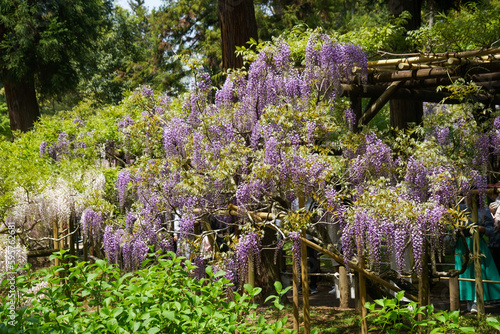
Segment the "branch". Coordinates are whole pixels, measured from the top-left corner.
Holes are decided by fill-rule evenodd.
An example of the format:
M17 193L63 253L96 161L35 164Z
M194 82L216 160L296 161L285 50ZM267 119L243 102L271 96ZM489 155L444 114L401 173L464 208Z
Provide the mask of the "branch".
M54 241L60 241L77 232L79 228L76 228L75 230L61 237L56 239L56 238L47 237L39 238L32 238L28 236L28 240L33 241L47 241L45 240ZM64 232L68 230L69 229L66 229L61 232Z

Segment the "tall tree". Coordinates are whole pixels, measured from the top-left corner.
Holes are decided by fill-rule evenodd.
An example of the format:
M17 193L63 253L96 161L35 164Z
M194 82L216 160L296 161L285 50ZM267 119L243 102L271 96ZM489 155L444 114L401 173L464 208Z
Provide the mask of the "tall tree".
M111 10L112 0L0 0L0 78L4 87L12 130L26 131L30 129L40 114L37 96L50 96L59 95L76 87L80 73L86 70L92 59L93 41L97 38L101 26L107 23L108 14Z
M395 128L403 129L407 128L409 123L421 124L423 113L423 103L415 101L391 99L390 102L390 114L391 126ZM406 30L414 30L419 28L421 24L421 12L423 0L388 0L388 9L395 17L399 16L402 12L406 11L410 13L411 17L407 22L405 26Z
M243 66L243 59L240 57L236 57L236 46L245 46L247 42L251 39L257 40L258 38L253 0L243 0L239 1L229 0L219 0L219 18L221 30L222 52L223 64L225 69L234 68L238 68Z

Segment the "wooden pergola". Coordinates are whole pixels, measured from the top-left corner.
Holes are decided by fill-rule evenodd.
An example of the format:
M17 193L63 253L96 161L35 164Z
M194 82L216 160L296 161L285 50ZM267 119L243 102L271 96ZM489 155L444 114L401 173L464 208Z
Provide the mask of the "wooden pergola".
M445 90L438 91L437 87L450 85L458 79L463 78L467 82L473 82L481 88L480 92L471 97L474 101L481 102L487 106L500 105L500 47L462 52L453 52L426 54L410 54L395 58L372 61L368 61L368 78L366 83L362 83L360 76L361 68L355 68L356 75L352 83L342 83L340 96L350 97L352 107L357 116L359 126L366 125L390 99L408 100L426 102L443 102L449 104L463 102L450 97L451 93ZM370 98L368 105L362 110L361 98Z

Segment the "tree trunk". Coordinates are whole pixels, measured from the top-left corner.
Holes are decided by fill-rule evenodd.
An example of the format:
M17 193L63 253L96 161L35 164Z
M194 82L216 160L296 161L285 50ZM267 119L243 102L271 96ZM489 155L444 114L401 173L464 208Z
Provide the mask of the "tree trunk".
M420 124L422 120L423 108L422 102L403 100L390 100L390 110L391 126L400 129L406 129L409 123ZM408 30L414 30L419 28L421 24L421 9L423 0L388 0L388 9L393 15L397 17L404 11L408 11L412 16L404 27Z
M275 249L271 248L267 249L263 249L261 252L261 263L260 274L257 279L259 287L263 288L261 297L263 301L270 295L276 294L274 287L274 282L281 281L281 275L280 271L281 265L278 263L274 264L275 254ZM262 244L267 246L273 244L276 240L276 232L269 228L265 228L264 236Z
M35 121L39 118L40 114L39 108L36 95L33 76L28 76L17 82L12 82L4 81L3 83L9 115L11 130L19 130L23 132L29 131L33 126Z
M252 38L258 40L257 26L255 16L255 12L252 0L219 0L219 16L221 31L223 65L225 70L232 68L239 68L243 66L243 59L235 55L236 46L247 46L247 42Z
M399 16L403 11L408 11L412 16L404 27L408 30L414 30L419 28L421 24L421 11L423 0L388 0L388 8L391 13L395 16Z
M391 127L401 129L406 129L409 123L414 123L418 125L422 122L423 110L423 104L421 101L401 100L390 100L390 113Z

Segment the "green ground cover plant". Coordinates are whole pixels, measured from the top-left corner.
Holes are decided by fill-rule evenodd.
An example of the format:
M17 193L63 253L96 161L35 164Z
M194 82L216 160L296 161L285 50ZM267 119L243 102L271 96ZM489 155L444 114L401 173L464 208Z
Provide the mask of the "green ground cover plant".
M0 333L181 333L293 333L290 329L283 328L287 318L277 319L271 322L256 314L257 305L251 300L262 290L245 284L243 292L233 291L228 279L224 278L225 271L214 272L210 266L206 270L207 278L196 279L192 271L197 268L190 261L176 255L172 252L158 258L153 253L144 263L142 269L132 273L123 273L116 267L101 259L92 264L79 261L61 251L57 256L64 264L60 266L54 266L36 273L30 273L30 264L16 270L18 275L22 269L26 272L16 277L17 298L11 301L7 295L2 296L0 310L0 318L9 319L11 302L15 302L15 318L6 323L0 324ZM277 283L278 296L274 297L274 305L279 308L279 299L289 289L281 289L281 284ZM45 283L44 287L35 292L37 285ZM5 278L2 283L3 290L9 282Z
M434 334L457 333L496 333L500 329L498 317L489 316L484 320L478 320L476 315L470 317L460 316L460 311L435 311L433 304L419 307L416 302L403 303L401 301L404 295L404 290L397 293L395 298L384 298L365 303L365 307L369 310L368 319L370 326L369 330L378 333L387 333L391 334L400 333L427 333ZM424 316L423 320L418 320L419 315Z

